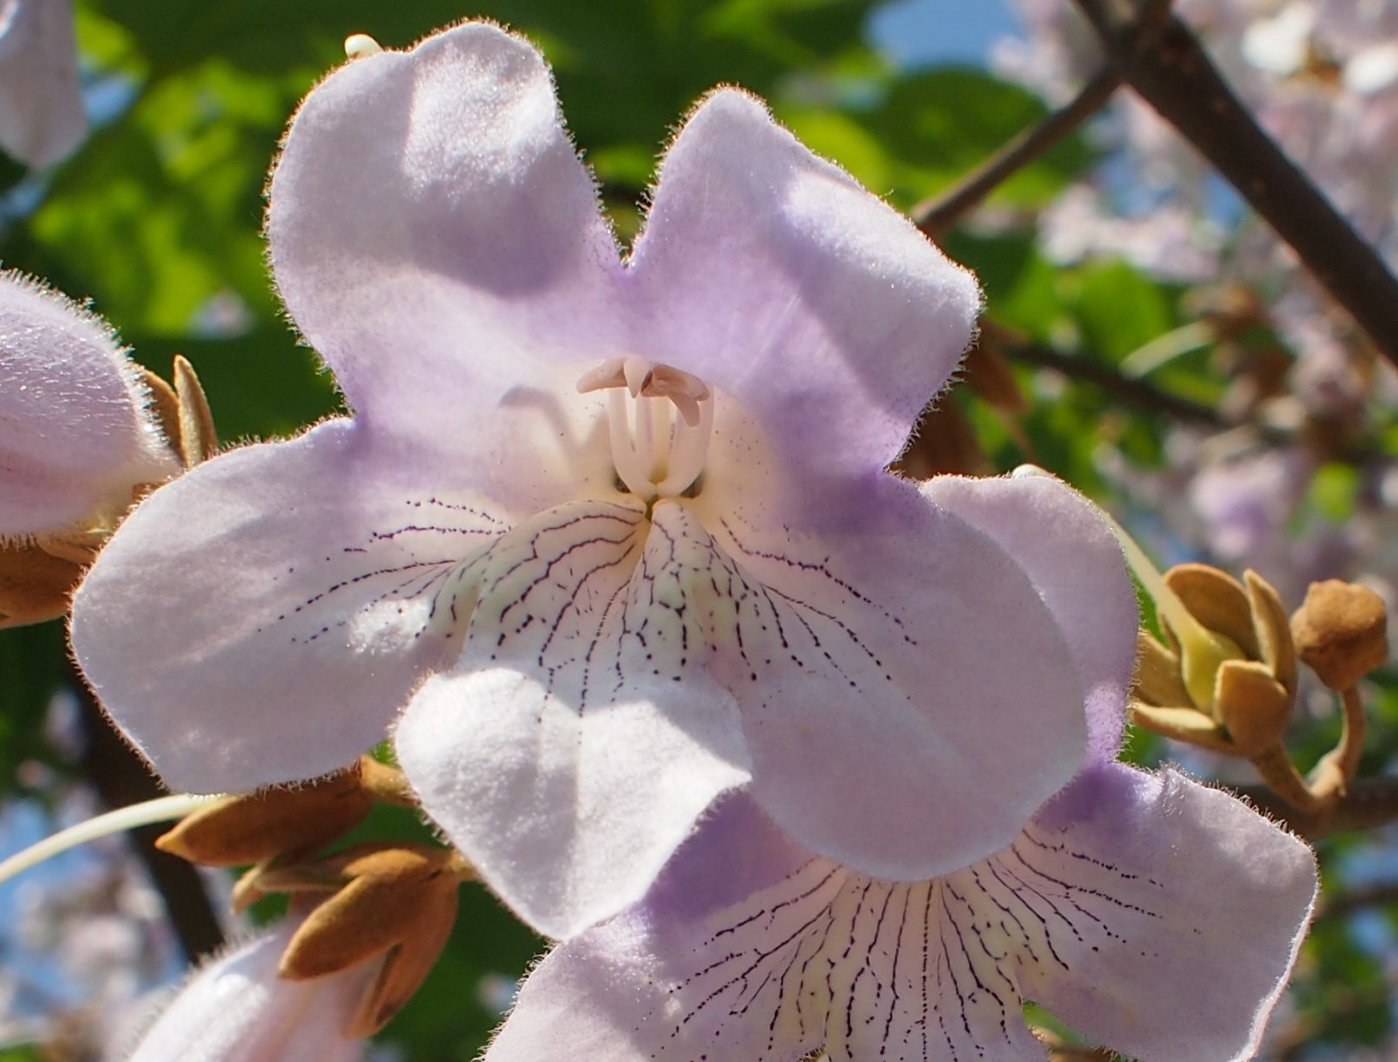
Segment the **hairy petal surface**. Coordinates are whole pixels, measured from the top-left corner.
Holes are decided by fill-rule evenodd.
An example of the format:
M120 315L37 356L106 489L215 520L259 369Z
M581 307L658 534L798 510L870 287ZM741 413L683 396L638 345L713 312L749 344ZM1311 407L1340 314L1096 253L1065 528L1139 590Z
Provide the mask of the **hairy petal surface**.
M794 988L803 970L809 970L810 946L849 873L795 844L769 821L746 796L736 795L722 802L662 873L644 902L617 918L555 948L524 982L512 1013L492 1043L485 1062L525 1062L552 1057L562 1034L579 1057L605 1058L617 1062L646 1059L742 1059L754 1062L793 1062L821 1045L829 993L822 979L813 976L800 996Z
M670 542L658 525L648 532L643 505L626 502L579 502L549 511L515 529L460 575L458 598L475 604L464 654L451 672L431 678L416 695L396 730L397 757L429 812L497 890L533 925L554 936L569 936L636 901L715 795L749 780L748 759L735 702L704 668L709 650L704 603L693 600L689 582L699 570L686 542ZM561 868L540 874L540 863Z
M1134 667L1139 616L1136 596L1119 544L1093 504L1076 491L1051 477L998 478L994 479L938 476L924 484L922 493L994 539L1021 565L1058 623L1082 675L1089 734L1089 757L1097 761L1113 760L1120 745L1125 715L1125 696Z
M565 1034L595 1056L621 1060L731 1058L793 1062L819 1046L840 1062L871 1059L1034 1060L1046 1055L1020 1018L1023 1000L1038 1001L1084 1034L1132 1057L1161 1061L1249 1058L1292 963L1315 895L1315 867L1309 849L1236 800L1168 772L1153 777L1113 763L1090 770L1001 853L949 876L909 885L872 881L793 845L742 796L728 800L676 857L644 904L556 949L532 974L488 1056L490 1062L548 1057L543 1047Z
M1149 775L1115 763L1085 774L1040 815L1018 847L1036 867L1035 887L1071 922L1074 931L1053 933L1058 959L1036 952L1037 962L1020 961L1022 991L1079 1030L1129 1056L1178 1062L1251 1059L1259 1046L1267 1019L1285 985L1307 927L1317 888L1316 862L1310 848L1228 794L1199 784L1172 770Z
M130 504L135 484L160 481L178 469L146 408L149 399L134 368L105 323L66 299L14 273L0 273L0 538L57 530L108 506L123 512Z
M267 232L277 285L297 326L334 371L351 406L384 429L468 448L480 446L498 426L490 417L507 391L531 385L552 356L587 357L616 318L606 311L621 265L610 233L598 210L595 189L563 128L547 66L530 44L486 23L469 23L428 38L410 52L386 52L347 63L310 92L293 121L271 183ZM595 352L598 359L617 352L610 342Z
M707 523L716 555L735 571L728 624L726 681L739 700L754 761L753 798L800 842L867 875L917 881L967 864L1008 844L1035 809L1073 777L1084 757L1083 685L1054 617L1025 572L994 538L929 502L909 483L882 476L869 484L859 522L825 527L817 534L773 523L767 510L748 502ZM657 506L657 528L667 520Z
M663 160L651 212L630 264L648 331L641 347L649 357L676 365L741 398L760 420L787 462L819 464L833 474L880 468L896 456L921 406L945 384L969 341L980 302L975 278L948 260L903 217L871 195L840 169L816 157L770 117L762 103L734 89L711 94L690 117Z
M113 719L173 788L196 792L248 790L261 785L304 779L339 768L384 738L389 724L423 674L460 652L460 636L450 611L453 574L509 527L468 495L445 493L452 471L401 464L348 421L332 421L291 442L246 447L206 463L153 494L120 528L89 573L76 598L71 637L78 660Z
M304 981L291 981L278 978L278 962L300 920L290 918L274 929L204 965L179 991L129 1055L129 1062L295 1062L312 1058L329 1062L352 1062L361 1058L363 1041L344 1036L356 1008L376 969L372 963L342 973Z
M9 0L0 6L0 148L31 167L44 167L63 160L75 150L86 136L87 124L82 101L71 0Z

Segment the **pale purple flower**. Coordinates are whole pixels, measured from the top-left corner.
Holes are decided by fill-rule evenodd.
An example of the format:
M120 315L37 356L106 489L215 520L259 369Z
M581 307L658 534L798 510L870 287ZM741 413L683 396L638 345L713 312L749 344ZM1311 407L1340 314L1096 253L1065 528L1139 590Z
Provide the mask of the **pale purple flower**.
M865 878L790 841L742 795L728 798L677 855L644 903L556 948L531 974L485 1062L543 1062L565 1044L570 1056L620 1061L714 1059L793 1062L822 1046L831 1060L913 1059L1003 1062L1047 1057L1022 1019L1022 1003L1031 999L1085 1037L1145 1062L1208 1062L1251 1058L1297 954L1317 888L1310 849L1228 794L1199 785L1171 769L1153 775L1113 762L1091 767L1032 819L1009 847L978 863L934 880L901 884Z
M61 161L73 152L86 136L87 126L80 89L71 0L0 0L0 148L29 166L42 167Z
M1084 759L1083 683L1065 643L1098 636L1127 600L1119 556L1076 559L1075 495L1053 484L1019 496L968 488L952 502L885 473L923 403L945 383L973 331L977 285L894 212L798 143L745 93L716 91L694 111L666 153L644 233L623 260L559 116L547 68L530 45L487 24L465 24L401 51L359 58L328 77L302 104L271 182L268 230L276 278L292 318L334 371L353 413L288 442L247 447L207 462L145 501L106 548L74 604L74 649L114 719L175 788L237 791L331 771L382 739L396 716L396 754L427 810L490 883L536 927L566 936L638 899L715 795L740 785L795 838L868 873L915 879L961 866L999 848ZM1014 551L1054 555L1082 605L1080 629L1060 629ZM930 811L976 791L956 821Z
M150 397L135 367L103 321L62 296L15 272L0 273L0 542L59 531L83 522L97 522L122 513L131 505L134 486L167 478L179 469L148 409Z
M352 1062L363 1057L364 1040L346 1035L359 1003L376 974L376 964L361 964L345 972L295 982L278 976L278 962L301 919L290 917L272 929L206 963L177 992L126 1057L129 1062L293 1062L314 1058L319 1062Z

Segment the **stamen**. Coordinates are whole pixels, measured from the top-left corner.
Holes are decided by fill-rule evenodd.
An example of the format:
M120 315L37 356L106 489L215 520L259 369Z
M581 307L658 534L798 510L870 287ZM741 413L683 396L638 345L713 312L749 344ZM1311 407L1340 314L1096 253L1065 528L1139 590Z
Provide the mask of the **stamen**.
M713 425L713 392L703 380L679 369L633 356L608 359L579 378L576 389L581 393L610 389L608 406L609 432L616 474L630 491L646 501L680 495L697 481L703 469ZM665 398L669 405L656 405Z
M84 821L50 836L0 862L0 883L70 848L112 834L150 824L180 819L212 800L221 799L221 795L199 795L175 794L116 809Z

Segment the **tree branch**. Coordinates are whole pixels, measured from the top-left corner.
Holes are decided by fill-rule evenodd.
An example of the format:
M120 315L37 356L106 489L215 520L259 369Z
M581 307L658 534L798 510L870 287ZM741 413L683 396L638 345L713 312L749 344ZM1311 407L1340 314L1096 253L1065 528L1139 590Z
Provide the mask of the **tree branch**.
M1398 882L1382 882L1353 889L1331 897L1322 896L1321 903L1315 918L1330 918L1341 917L1366 908L1398 903Z
M1139 4L1114 0L1076 0L1103 39L1108 59L1119 76L1181 133L1224 176L1297 254L1328 292L1344 307L1385 357L1398 366L1398 280L1308 178L1261 128L1227 85L1187 26L1160 3Z
M1070 354L1016 335L988 321L983 324L983 329L999 349L1014 360L1037 367L1055 370L1070 378L1096 386L1127 405L1152 412L1163 413L1179 420L1221 430L1239 426L1227 422L1213 407L1164 391L1145 381L1125 376L1112 367L1084 356Z
M1346 793L1321 810L1309 813L1299 811L1289 805L1267 787L1262 785L1234 787L1234 792L1246 798L1275 820L1287 826L1299 835L1313 841L1338 833L1374 828L1398 820L1398 776L1385 775L1355 780L1349 784Z
M172 925L188 959L192 961L215 951L223 944L223 933L197 869L183 860L155 849L153 841L166 829L160 825L131 830L128 839L146 869L165 906ZM82 723L86 745L83 765L89 779L105 804L114 808L165 795L165 791L154 779L145 765L109 724L84 680L73 668L72 682L80 703Z
M915 205L911 215L920 229L931 238L938 239L966 214L976 207L997 187L1013 174L1045 153L1105 105L1120 84L1120 77L1112 67L1105 67L1086 83L1073 100L1009 141L974 170L948 189Z

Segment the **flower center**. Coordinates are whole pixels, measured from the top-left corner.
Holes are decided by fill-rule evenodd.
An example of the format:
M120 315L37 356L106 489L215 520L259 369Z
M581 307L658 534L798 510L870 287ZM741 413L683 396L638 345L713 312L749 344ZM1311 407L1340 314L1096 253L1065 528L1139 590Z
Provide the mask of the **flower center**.
M694 486L704 468L713 422L713 391L703 380L683 371L637 357L611 358L584 374L577 383L579 393L610 390L608 412L611 447L616 472L627 488L644 501L680 496Z

